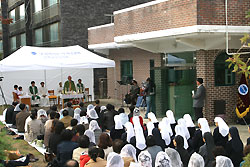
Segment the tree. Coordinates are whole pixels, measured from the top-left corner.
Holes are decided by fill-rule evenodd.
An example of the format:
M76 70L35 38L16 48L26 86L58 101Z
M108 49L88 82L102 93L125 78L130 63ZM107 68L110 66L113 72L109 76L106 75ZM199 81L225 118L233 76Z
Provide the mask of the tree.
M245 34L240 40L242 45L240 49L231 57L230 57L225 61L230 63L228 67L231 68L232 65L234 65L234 69L233 72L242 73L244 73L247 78L250 76L250 58L247 59L246 62L242 59L240 52L243 49L250 49L250 34ZM247 13L246 19L249 18L250 18L250 9Z

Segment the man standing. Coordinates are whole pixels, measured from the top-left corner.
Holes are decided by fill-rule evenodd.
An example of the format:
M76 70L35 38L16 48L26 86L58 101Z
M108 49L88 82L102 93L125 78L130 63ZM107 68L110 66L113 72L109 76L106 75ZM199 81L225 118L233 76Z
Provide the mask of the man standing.
M76 93L76 88L74 82L73 80L72 82L72 77L70 76L68 76L68 80L64 83L64 89L63 89L65 94L65 92L68 92L75 91Z
M146 96L146 98L147 110L145 115L145 119L148 119L148 113L150 112L152 105L151 100L151 96L154 95L155 91L155 84L150 80L152 79L148 78L147 77L146 84L144 92L144 96Z
M77 93L84 93L85 89L84 85L83 84L81 79L78 79L77 88Z
M41 98L40 101L40 105L41 107L45 107L49 106L48 89L47 91L47 88L45 87L45 83L43 82L39 83L41 84L41 87L39 89L39 93Z
M140 94L140 87L138 85L136 80L132 80L132 81L131 85L132 84L130 91L131 100L132 102L130 103L135 104L136 104L137 100L138 94Z
M38 105L40 100L40 97L38 95L38 90L36 86L35 85L35 81L31 81L31 86L29 88L29 93L32 97L31 98L32 105Z
M201 78L197 78L196 82L197 86L197 90L194 94L194 91L192 96L193 100L193 106L195 113L195 117L196 121L200 118L204 117L203 116L202 110L204 106L205 98L206 94L206 90L204 86L203 85L203 79Z

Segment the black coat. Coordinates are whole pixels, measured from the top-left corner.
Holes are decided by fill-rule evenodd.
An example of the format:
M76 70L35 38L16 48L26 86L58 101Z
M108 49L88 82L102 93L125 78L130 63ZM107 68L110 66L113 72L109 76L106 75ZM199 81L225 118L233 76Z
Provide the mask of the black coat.
M189 163L190 156L188 152L184 147L184 141L183 137L182 137L178 135L178 136L175 137L176 145L177 143L176 151L180 154L181 160L183 163L183 167L188 167L188 163Z
M119 113L115 114L117 113L114 111L106 111L105 113L104 111L103 119L103 123L104 129L112 130L111 129L113 128L115 124L114 120L114 116L116 115Z
M194 127L188 127L189 135L190 133L190 138L193 138L194 134L195 134L196 128Z
M50 137L49 141L49 145L48 146L50 151L53 152L56 156L57 152L57 148L58 144L62 141L61 135L59 134L58 134L53 133Z
M75 149L78 147L78 143L77 143L70 141L64 141L60 143L57 147L57 159L59 162L59 166L62 167L63 167L68 160L72 159L73 151Z
M5 122L8 124L12 124L13 119L13 115L15 107L12 105L11 106L7 108L5 119Z
M243 160L243 150L238 152L235 151L232 146L232 140L231 140L227 142L226 147L226 151L229 157L232 161L232 163L233 163L235 167L239 167L240 164Z
M213 136L214 142L216 146L223 146L225 149L226 144L228 141L228 135L224 137L219 133L219 127L217 127L214 129Z
M191 142L192 147L195 152L198 152L200 148L204 143L202 135L202 131L199 129L197 130L196 130L193 137L192 138L190 144Z
M122 134L126 132L125 131L124 129L115 129L115 127L112 127L110 131L110 136L113 141L116 139L122 139Z

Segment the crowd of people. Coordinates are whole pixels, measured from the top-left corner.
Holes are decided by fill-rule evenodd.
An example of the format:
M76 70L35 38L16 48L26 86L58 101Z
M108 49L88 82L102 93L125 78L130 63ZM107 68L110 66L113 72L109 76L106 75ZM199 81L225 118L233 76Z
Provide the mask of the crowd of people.
M218 116L214 120L216 127L212 133L206 118L198 118L198 127L196 127L190 115L186 114L181 118L176 120L172 111L168 110L165 117L160 121L157 120L155 114L151 112L148 113L148 122L144 123L139 109L132 105L129 107L130 113L127 115L122 107L117 110L111 103L101 107L98 99L93 106L91 103L86 108L82 102L79 108L73 109L71 102L68 103L66 108L58 111L56 106L52 106L48 111L42 109L38 110L29 110L25 104L13 102L13 105L7 109L5 120L7 124L14 124L19 132L23 132L25 140L31 142L37 139L43 139L47 152L55 157L49 162L49 166L72 167L148 167L226 167L241 166L244 164L243 157L247 155L250 151L250 137L244 149L244 147L239 135L238 129L234 127L229 128L225 121Z

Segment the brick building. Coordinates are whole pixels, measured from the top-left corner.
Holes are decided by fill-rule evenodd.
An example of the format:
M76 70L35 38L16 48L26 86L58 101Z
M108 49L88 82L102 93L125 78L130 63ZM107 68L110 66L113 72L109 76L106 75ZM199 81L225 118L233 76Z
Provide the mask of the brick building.
M156 85L156 91L155 100L156 106L155 110L158 117L165 115L166 109L172 109L175 113L177 117L182 117L184 113L189 113L193 115L191 91L195 89L195 83L196 77L202 77L207 90L206 103L204 109L204 115L211 123L216 115L223 114L228 122L234 121L236 117L234 111L236 103L238 78L226 64L224 60L228 57L227 51L240 48L240 39L244 33L250 33L249 20L245 19L246 12L250 9L250 0L231 0L227 2L222 0L156 0L147 3L120 10L114 12L114 23L95 27L88 28L89 49L105 54L116 62L116 69L108 69L108 95L113 98L120 98L130 89L125 85L120 87L114 80L114 75L117 81L126 78L135 79L140 83L150 76L154 81ZM227 7L228 26L226 26L226 9ZM226 32L228 32L228 38L226 38Z

